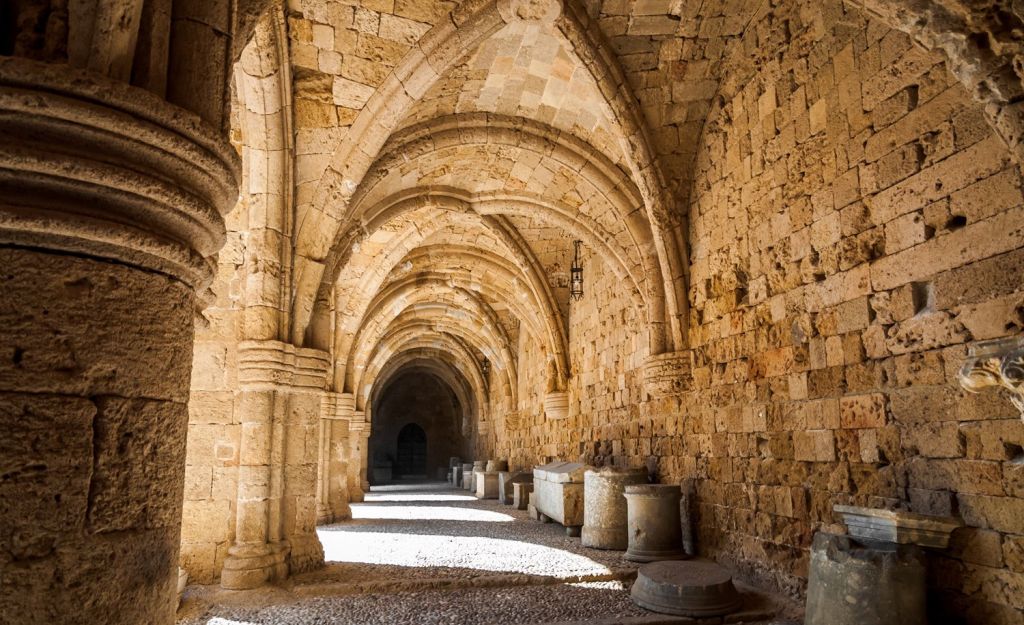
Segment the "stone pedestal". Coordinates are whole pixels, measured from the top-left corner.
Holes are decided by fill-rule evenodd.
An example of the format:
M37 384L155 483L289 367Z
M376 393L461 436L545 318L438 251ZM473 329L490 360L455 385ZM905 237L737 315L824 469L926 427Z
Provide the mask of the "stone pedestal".
M513 494L513 498L512 505L519 510L527 510L530 498L533 491L533 482L512 482Z
M513 473L507 472L499 472L499 501L506 505L512 505L514 495L513 488L513 484L517 482L527 482L532 484L533 479L532 470L530 471L521 471Z
M678 485L643 484L625 486L624 493L627 505L628 548L624 558L639 562L650 562L660 560L678 560L686 557L682 544L679 504L681 497L681 491Z
M472 489L473 485L473 463L463 463L462 468L462 481L460 484L461 488L468 491Z
M728 614L740 609L740 597L732 581L732 576L727 569L715 563L706 561L667 561L650 563L640 567L636 580L631 589L631 599L642 607L656 612L698 618L710 618Z
M869 547L847 536L818 532L815 536L811 547L805 625L908 625L912 623L926 623L925 592L925 562L922 550L915 545L879 544Z
M600 469L586 471L584 475L584 523L581 536L583 545L603 549L625 550L628 546L627 525L627 510L624 489L627 485L643 484L647 481L647 470L627 470L605 467Z
M223 217L238 197L237 155L219 133L202 124L197 117L149 93L92 73L5 56L0 57L0 384L0 450L5 476L0 482L0 598L4 623L82 623L170 625L175 613L196 298L212 280L212 259L226 239Z
M578 463L554 462L534 469L534 490L532 500L539 513L565 526L570 535L576 534L583 523L583 473L591 467Z
M508 470L508 465L507 461L503 460L489 460L485 466L485 470L489 472L499 472Z
M457 465L452 467L450 474L450 482L452 486L457 487L461 486L462 474L462 465Z
M498 473L493 471L482 471L478 472L474 471L475 485L475 494L477 498L484 499L498 499Z

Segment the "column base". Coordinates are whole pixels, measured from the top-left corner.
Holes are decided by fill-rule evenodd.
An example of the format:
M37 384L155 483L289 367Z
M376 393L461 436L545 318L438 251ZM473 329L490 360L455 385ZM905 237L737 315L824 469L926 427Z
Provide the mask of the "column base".
M286 542L249 545L235 545L229 548L221 575L221 586L226 589L241 590L257 588L268 582L287 577L289 568L287 560L290 549Z
M335 505L332 514L332 523L336 523L342 521L347 520L351 518L351 509L349 503L346 501Z
M319 526L329 524L334 522L334 516L329 507L321 503L317 507L317 511L316 524Z
M291 548L289 560L289 569L292 574L298 574L321 568L324 563L324 552L318 537L315 533L293 536L290 540Z

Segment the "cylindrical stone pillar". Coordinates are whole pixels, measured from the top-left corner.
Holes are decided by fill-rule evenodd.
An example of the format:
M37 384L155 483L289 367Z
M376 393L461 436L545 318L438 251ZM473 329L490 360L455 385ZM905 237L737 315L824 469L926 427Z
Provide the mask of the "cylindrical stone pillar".
M847 536L818 532L815 536L811 547L805 621L805 625L901 625L926 622L925 562L922 550L914 545L882 544L867 546Z
M196 294L212 280L211 260L224 242L223 215L237 199L237 156L229 145L190 114L149 93L92 73L0 56L0 428L4 478L0 482L0 618L10 623L82 623L170 625L175 615Z
M625 559L641 562L682 559L686 557L682 544L679 504L681 496L679 485L643 484L625 486L624 495L627 502L627 518L628 546Z
M627 485L642 484L646 482L647 474L645 470L627 470L604 467L600 469L586 471L584 475L584 523L580 537L584 546L606 549L624 550L628 547L627 524L627 508L624 490Z

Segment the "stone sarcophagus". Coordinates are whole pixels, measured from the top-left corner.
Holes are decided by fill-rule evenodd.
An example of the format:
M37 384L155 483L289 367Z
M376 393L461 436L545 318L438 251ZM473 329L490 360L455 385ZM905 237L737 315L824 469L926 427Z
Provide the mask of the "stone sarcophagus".
M584 521L584 474L590 467L581 463L559 462L557 461L534 468L534 492L531 500L543 520L554 520L565 526L569 535L577 535Z

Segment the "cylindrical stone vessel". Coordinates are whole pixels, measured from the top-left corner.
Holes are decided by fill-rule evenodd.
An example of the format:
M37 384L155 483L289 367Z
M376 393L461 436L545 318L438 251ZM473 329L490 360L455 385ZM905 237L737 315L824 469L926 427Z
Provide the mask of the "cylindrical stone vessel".
M462 480L460 483L461 487L466 490L471 490L472 483L473 467L473 463L462 463L462 475L461 473Z
M805 625L908 625L912 623L926 623L925 560L921 548L914 545L898 545L891 543L865 545L848 536L819 532L815 536L811 547L805 619Z
M645 483L647 475L645 470L630 470L606 467L599 469L586 471L584 475L584 523L581 536L583 545L603 549L625 550L628 545L627 518L627 509L626 500L623 494L626 486Z
M507 461L503 460L488 460L485 469L488 472L496 472L507 471L508 467Z
M624 486L624 495L627 502L627 518L628 546L625 558L632 561L643 562L684 559L686 555L682 547L682 542L679 503L681 498L681 488L677 485L644 484Z

